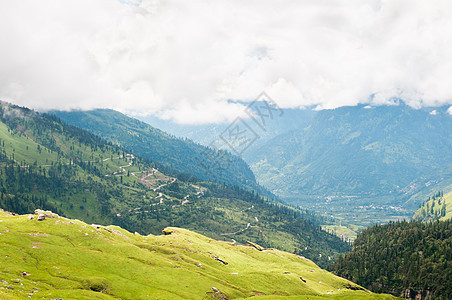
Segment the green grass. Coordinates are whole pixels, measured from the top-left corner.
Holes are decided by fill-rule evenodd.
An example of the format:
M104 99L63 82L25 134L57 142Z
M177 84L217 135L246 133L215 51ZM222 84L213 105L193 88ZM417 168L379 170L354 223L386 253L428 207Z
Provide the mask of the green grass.
M444 196L443 198L446 204L446 215L439 220L444 220L452 218L452 192L450 192L445 195Z
M322 225L322 229L327 230L325 231L331 232L340 237L344 237L345 239L353 241L356 239L357 235L364 227L362 226L347 224L346 226L334 225Z
M413 219L417 220L430 221L428 220L438 219L443 221L452 218L452 192L449 192L440 197L435 198L425 202L416 212L413 217ZM444 206L445 205L446 212L444 216L441 217L441 212Z
M321 269L312 262L295 255L272 249L258 251L251 247L235 246L230 243L217 241L184 229L170 228L172 235L161 236L133 234L115 226L96 228L80 221L63 218L49 219L43 221L29 220L26 215L14 216L5 212L0 212L0 298L5 299L41 298L48 299L60 298L69 299L197 299L217 297L222 293L230 299L237 299L260 295L267 295L261 299L277 299L294 295L298 299L324 299L391 299L391 296L378 295L365 291L352 291L349 287L360 288L354 284ZM220 263L215 257L227 261L227 265ZM215 293L213 287L221 292ZM300 276L307 282L301 281Z
M21 163L25 161L26 164L32 164L36 161L38 165L45 165L54 162L58 161L57 153L51 151L46 148L42 147L40 152L38 149L38 145L41 147L38 143L35 142L25 134L17 135L12 135L8 128L6 124L0 122L0 135L2 143L3 149L10 155L14 154L14 159L17 163ZM61 162L65 163L69 162L66 160L60 160Z

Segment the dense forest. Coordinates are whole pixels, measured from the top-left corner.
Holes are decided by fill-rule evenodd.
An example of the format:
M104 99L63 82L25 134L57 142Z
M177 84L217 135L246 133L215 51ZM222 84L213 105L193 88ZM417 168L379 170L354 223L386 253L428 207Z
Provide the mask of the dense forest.
M376 225L367 229L360 233L355 241L351 252L338 258L333 267L334 272L341 276L351 280L375 292L385 292L408 298L422 297L422 299L452 299L452 220L428 222L410 221L394 222L384 225Z

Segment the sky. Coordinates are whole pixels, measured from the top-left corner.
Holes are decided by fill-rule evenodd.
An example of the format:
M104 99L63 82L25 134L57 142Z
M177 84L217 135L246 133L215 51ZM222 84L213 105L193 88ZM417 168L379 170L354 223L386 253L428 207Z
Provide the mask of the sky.
M6 0L0 2L0 100L40 110L110 108L131 114L151 114L183 124L217 123L230 121L244 114L244 106L264 91L282 108L311 107L322 109L358 104L391 105L399 98L412 107L452 105L452 0L325 0L307 1L227 0L191 1L125 0Z

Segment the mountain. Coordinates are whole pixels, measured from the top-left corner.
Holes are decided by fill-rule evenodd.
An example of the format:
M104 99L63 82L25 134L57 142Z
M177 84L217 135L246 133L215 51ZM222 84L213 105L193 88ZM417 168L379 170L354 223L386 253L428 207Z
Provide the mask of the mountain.
M418 203L409 198L421 189L429 189L439 183L452 184L452 117L443 110L434 115L424 110L416 110L404 105L367 108L361 106L319 111L309 126L276 137L254 153L249 162L256 173L260 183L289 201L325 212L335 211L352 212L347 216L352 218L357 208L368 206L368 210L380 210L382 215L393 215L398 219L401 209L407 209L406 215L410 215ZM371 225L375 220L363 221L363 225Z
M278 117L274 117L261 132L256 125L252 129L259 133L259 138L243 153L243 157L256 175L257 181L287 202L330 215L344 222L367 226L380 222L405 218L410 218L420 202L435 191L442 190L448 192L452 186L452 117L447 111L447 107L414 109L402 103L398 105L370 107L363 105L318 111L286 110ZM201 125L198 130L193 128L187 133L198 142L201 136L205 136L210 132ZM173 132L178 132L177 127L173 126Z
M184 229L176 228L165 228L166 235L147 235L133 234L116 226L89 225L78 220L66 219L54 214L39 211L34 215L16 215L0 210L1 263L0 268L0 299L44 298L49 299L242 299L252 297L287 299L306 299L310 298L323 299L395 299L391 296L374 294L353 283L321 269L312 262L302 257L273 249L258 250L258 245L248 247L217 241ZM38 221L39 216L47 216L43 221Z
M442 192L438 192L427 199L416 212L413 217L414 220L424 221L445 220L452 218L452 192L445 194Z
M52 113L67 123L89 131L113 143L121 146L137 155L151 160L165 167L175 170L180 173L193 175L202 180L215 181L254 189L258 189L253 172L242 159L225 151L215 150L195 143L190 140L177 138L136 119L132 118L113 110L98 109L90 111L52 111Z
M183 175L141 158L86 131L64 123L54 115L42 114L6 103L0 103L0 208L17 213L31 213L37 208L50 210L64 216L79 219L89 223L119 225L127 230L144 234L158 234L163 227L173 226L187 228L215 238L244 244L248 241L254 241L266 247L272 247L302 254L323 266L331 264L338 255L349 250L349 244L320 228L322 219L305 210L301 210L268 201L254 191L247 191L237 186L200 180L189 174Z
M240 154L245 161L251 160L253 156L262 146L275 137L308 125L318 112L311 109L279 109L274 107L272 113L262 110L260 112L253 110L256 115L254 118L239 118L258 136L248 148ZM151 115L146 116L136 116L136 118L164 131L181 138L188 138L196 142L207 146L213 143L218 147L230 151L234 151L229 145L225 145L221 138L227 130L234 122L230 123L210 124L181 124L175 123L170 120L163 120ZM263 118L266 113L262 127L255 121L261 114ZM261 102L254 102L247 107L251 108L259 104L265 108L265 104Z
M451 299L452 295L452 220L444 221L427 222L414 221L392 222L385 225L377 225L366 229L356 237L352 251L344 256L340 256L333 266L334 273L355 282L375 292L383 292L409 299Z
M276 189L278 185L278 179L289 180L289 185L297 181L296 192L303 195L336 193L349 194L365 193L379 195L394 192L407 192L416 175L423 176L427 182L433 178L432 174L439 174L435 177L447 176L451 174L452 117L445 113L434 115L422 110L416 110L404 105L398 106L383 106L367 109L361 106L319 111L309 126L295 130L268 142L264 151L256 151L252 164L255 169L264 170L269 177L274 168L282 169L278 177L265 180L266 176L258 171L261 180ZM289 195L290 187L284 187L281 192ZM283 155L273 155L277 153L283 153Z

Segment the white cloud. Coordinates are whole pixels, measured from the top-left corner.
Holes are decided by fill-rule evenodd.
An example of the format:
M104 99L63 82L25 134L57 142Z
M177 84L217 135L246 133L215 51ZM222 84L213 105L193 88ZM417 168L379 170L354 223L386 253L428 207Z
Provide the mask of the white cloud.
M428 114L433 115L437 115L438 113L438 111L437 110L433 110Z
M251 101L264 90L282 107L315 106L319 109L364 103L374 105L393 104L400 98L413 107L432 106L452 104L452 51L452 17L452 2L444 0L430 1L415 0L281 1L276 7L274 1L169 1L147 0L140 1L84 0L19 0L0 2L0 98L39 109L56 109L106 107L137 113L154 113L184 123L231 121L243 106L227 100Z
M246 113L246 108L244 105L237 103L233 103L226 101L210 102L198 104L189 103L188 101L182 101L173 108L164 110L157 114L159 118L166 120L173 120L178 123L183 124L200 124L221 123L230 122L239 117L244 118L250 117Z
M451 115L452 115L452 106L450 106L447 111L448 114Z

